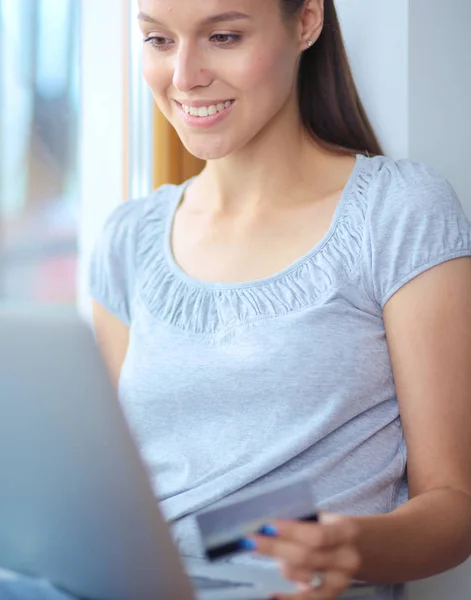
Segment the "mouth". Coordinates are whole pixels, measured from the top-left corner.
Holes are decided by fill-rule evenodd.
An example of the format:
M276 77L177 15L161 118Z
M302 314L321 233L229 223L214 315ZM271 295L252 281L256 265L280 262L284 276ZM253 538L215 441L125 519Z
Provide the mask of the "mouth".
M178 102L177 103L183 112L188 116L204 119L210 117L215 116L226 111L234 104L235 100L231 99L229 100L222 101L212 104L208 104L197 106L194 104L186 104Z
M203 104L203 102L195 102L190 105L183 104L177 101L174 101L178 107L181 117L186 125L195 128L208 128L217 125L227 118L231 112L235 102L233 99L219 102L212 104Z

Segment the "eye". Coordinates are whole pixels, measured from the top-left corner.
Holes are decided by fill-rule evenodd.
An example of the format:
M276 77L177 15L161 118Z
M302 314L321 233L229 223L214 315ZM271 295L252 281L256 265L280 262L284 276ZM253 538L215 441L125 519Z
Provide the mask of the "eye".
M210 39L216 43L217 44L224 45L224 46L233 44L240 40L241 36L236 34L213 34Z
M159 50L163 50L168 44L166 44L166 42L170 42L172 41L165 38L157 36L153 36L151 37L147 37L147 38L143 40L145 44L149 44L153 47Z

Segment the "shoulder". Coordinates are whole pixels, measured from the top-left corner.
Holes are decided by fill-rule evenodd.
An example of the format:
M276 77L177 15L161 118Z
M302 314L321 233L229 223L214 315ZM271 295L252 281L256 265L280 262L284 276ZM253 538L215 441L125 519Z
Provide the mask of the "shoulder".
M365 194L365 232L375 246L381 246L387 243L389 250L404 244L416 246L421 245L437 252L444 250L447 245L466 246L470 243L470 225L462 205L451 183L434 168L426 164L405 159L395 160L382 156L366 159L365 170L367 182Z
M123 237L130 237L144 227L148 221L163 221L168 213L179 186L167 184L159 188L146 197L126 201L119 205L111 212L106 221L103 230L103 237L111 236L115 242L123 239Z
M427 164L406 159L395 160L384 155L371 158L366 158L364 167L368 183L368 209L373 218L395 219L401 215L409 215L432 211L444 212L448 210L462 212L462 207L454 189L449 181L435 169Z
M434 168L424 163L405 159L396 160L385 156L377 156L372 158L365 158L364 169L370 181L371 194L370 202L375 200L377 204L387 203L394 200L400 203L402 202L413 207L414 203L428 204L432 198L441 197L456 200L456 195L452 186L448 180Z
M142 246L155 241L164 234L169 215L179 196L179 191L182 186L167 184L152 192L149 196L138 199L129 200L116 207L109 215L95 244L95 254L102 259L106 254L110 257L126 258L135 261Z
M117 316L126 324L130 322L132 315L132 299L134 295L137 273L146 265L151 274L164 244L158 241L163 239L170 210L179 197L180 186L164 185L147 197L125 202L114 209L107 219L100 235L96 241L89 264L89 290L92 297L111 312Z
M363 271L371 292L382 306L399 287L423 271L447 260L471 254L471 225L451 183L435 169L426 164L409 160L396 160L379 156L364 160L364 175L365 183L363 195L365 216L362 243L362 253Z

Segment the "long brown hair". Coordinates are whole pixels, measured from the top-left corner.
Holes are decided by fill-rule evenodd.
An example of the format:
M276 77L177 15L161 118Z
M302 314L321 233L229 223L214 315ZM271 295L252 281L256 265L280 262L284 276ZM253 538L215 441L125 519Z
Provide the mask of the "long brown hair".
M335 6L333 0L324 0L324 26L320 37L312 47L304 52L301 60L298 81L298 90L300 110L304 125L310 134L316 141L360 154L381 155L383 151L366 113L355 84L346 51ZM297 17L306 0L281 0L283 13L289 18Z

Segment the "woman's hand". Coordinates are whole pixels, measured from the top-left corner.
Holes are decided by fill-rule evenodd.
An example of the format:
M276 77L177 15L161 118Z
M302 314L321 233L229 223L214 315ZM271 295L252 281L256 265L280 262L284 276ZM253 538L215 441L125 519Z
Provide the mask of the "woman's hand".
M256 545L255 552L273 558L279 561L284 576L289 580L300 584L300 592L294 595L279 595L276 600L333 600L350 585L352 579L360 568L360 555L356 545L358 534L358 526L352 518L324 513L320 517L320 523L292 521L275 521L264 529L264 535L257 535L249 537Z

